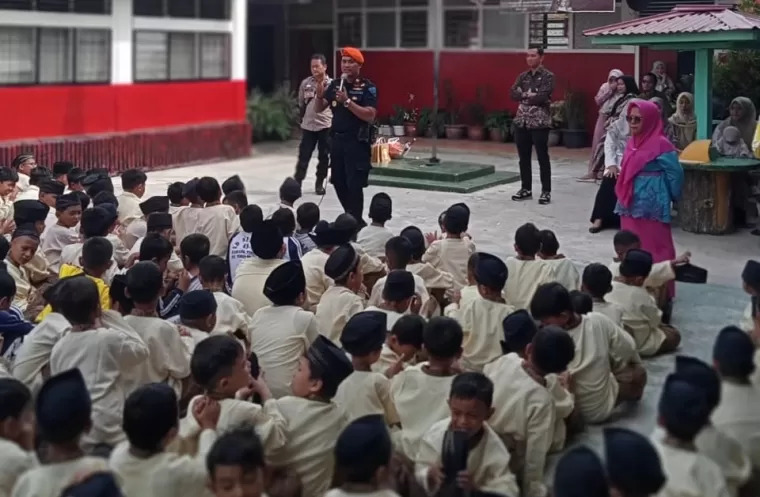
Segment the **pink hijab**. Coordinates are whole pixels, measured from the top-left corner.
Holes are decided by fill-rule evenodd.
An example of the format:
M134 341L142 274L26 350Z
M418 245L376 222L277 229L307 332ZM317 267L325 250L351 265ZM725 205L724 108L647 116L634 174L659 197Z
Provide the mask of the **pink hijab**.
M639 134L630 138L625 149L621 165L621 170L616 184L615 191L619 202L626 208L630 207L634 192L634 181L636 177L645 167L649 163L661 155L676 149L664 134L660 108L655 103L634 99L629 103L628 110L629 117L632 108L638 108L640 112L642 128Z

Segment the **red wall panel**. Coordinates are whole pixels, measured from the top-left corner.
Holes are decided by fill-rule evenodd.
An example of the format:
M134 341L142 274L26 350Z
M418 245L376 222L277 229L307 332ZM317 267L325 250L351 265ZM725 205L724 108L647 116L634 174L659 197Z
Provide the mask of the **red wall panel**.
M643 46L640 50L640 55L641 75L651 71L655 61L661 61L666 64L667 72L674 81L676 80L676 75L678 55L677 51L669 50L653 50Z
M445 52L441 54L440 82L450 81L456 102L463 106L472 102L479 86L490 92L490 98L485 102L488 110L508 108L514 112L517 104L509 99L509 89L519 74L526 69L524 53L466 52ZM366 61L362 71L378 86L379 114L385 116L393 112L393 105L405 105L410 93L414 94L416 106L420 107L432 105L433 78L433 53L428 51L406 51L398 52L369 51L364 53ZM554 100L562 99L566 89L582 93L586 96L587 108L587 126L593 127L597 113L593 98L611 69L617 68L628 74L634 74L634 53L548 53L545 58L545 65L555 76ZM441 104L445 103L442 83L440 90Z
M0 122L0 141L7 141L31 138L88 135L131 131L218 122L239 122L245 120L246 85L244 81L224 82L194 82L127 85L107 85L45 86L0 88L0 108L3 112L3 118Z

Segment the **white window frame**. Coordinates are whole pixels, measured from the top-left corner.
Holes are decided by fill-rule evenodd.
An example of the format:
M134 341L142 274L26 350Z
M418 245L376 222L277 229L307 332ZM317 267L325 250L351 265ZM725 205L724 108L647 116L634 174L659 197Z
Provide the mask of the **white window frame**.
M224 31L212 31L192 32L185 30L151 29L153 30L134 30L132 47L133 55L133 79L135 84L175 82L228 81L232 79L232 34ZM137 37L139 32L147 32L158 33L167 35L166 58L166 76L161 78L137 78ZM228 57L225 64L226 74L220 77L204 77L204 72L202 62L202 37L205 35L226 35L226 42L228 53ZM192 34L194 37L193 52L194 66L194 74L188 78L176 78L172 76L171 69L171 35L175 33Z
M338 15L346 13L358 13L361 17L361 34L362 42L359 48L368 50L385 51L426 51L432 48L431 39L431 10L432 4L437 0L428 0L428 6L400 6L400 0L389 0L396 4L389 7L368 7L366 0L360 0L360 5L355 7L338 7L338 0L333 0L335 33L334 38L337 44L338 36ZM368 29L368 13L395 13L395 41L394 46L384 47L367 47ZM425 46L417 47L401 47L402 33L402 13L408 12L423 12L428 13L427 20L427 42Z

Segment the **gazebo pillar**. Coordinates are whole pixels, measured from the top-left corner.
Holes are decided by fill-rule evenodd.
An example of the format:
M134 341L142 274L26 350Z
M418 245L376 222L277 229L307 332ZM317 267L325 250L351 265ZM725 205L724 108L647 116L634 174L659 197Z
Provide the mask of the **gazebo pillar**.
M712 83L713 61L713 49L700 48L695 50L694 99L695 112L697 123L697 139L710 139L712 135Z

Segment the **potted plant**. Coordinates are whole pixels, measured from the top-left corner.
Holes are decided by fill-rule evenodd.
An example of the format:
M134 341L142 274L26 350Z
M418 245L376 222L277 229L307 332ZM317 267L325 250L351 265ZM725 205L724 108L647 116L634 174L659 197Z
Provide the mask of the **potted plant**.
M581 93L567 91L565 97L565 103L566 125L562 138L564 146L568 148L582 148L586 146L588 142L588 133L585 128L585 112L586 114L584 95Z
M252 140L257 141L273 140L282 141L290 139L298 123L299 110L295 94L284 85L279 87L271 94L265 94L255 90L251 92L247 104L247 116L252 128Z
M548 140L548 146L552 147L557 146L560 144L562 136L561 130L565 127L566 120L565 101L563 100L550 103L550 108L551 122L552 122Z
M417 136L427 136L428 132L432 126L432 122L433 112L431 108L425 107L420 110L416 125L416 130Z
M414 137L418 136L418 128L417 123L419 119L419 109L414 106L414 100L415 96L413 94L409 94L408 102L409 104L409 108L405 110L404 122L404 126L405 136L410 137Z
M488 114L485 120L485 127L488 129L489 139L495 142L502 142L506 141L509 135L512 122L512 117L509 111L505 110L501 111L495 111Z
M385 117L380 120L379 131L379 135L385 137L392 137L392 129L390 123L390 117Z
M474 102L469 107L469 124L467 127L467 134L469 139L476 141L481 141L484 139L485 131L484 127L486 115L485 107L483 103L483 97L484 91L482 87L479 87L476 91L476 96Z
M425 137L431 138L434 136L441 138L445 138L445 125L448 119L448 113L444 110L439 110L436 116L433 115L432 109L431 108L428 120L428 125L424 133Z
M404 125L406 114L406 110L402 107L394 104L394 114L390 118L390 123L392 130L393 136L399 137L404 136Z
M455 102L453 90L453 86L450 80L444 81L444 92L446 104L445 107L446 111L444 123L445 135L447 139L464 139L466 131L466 126L459 121L460 109L458 105Z

